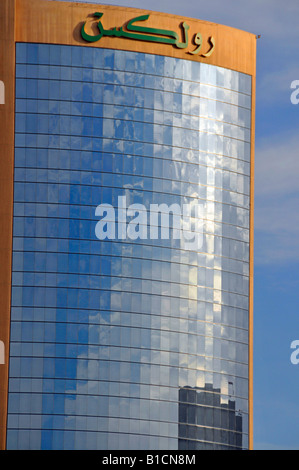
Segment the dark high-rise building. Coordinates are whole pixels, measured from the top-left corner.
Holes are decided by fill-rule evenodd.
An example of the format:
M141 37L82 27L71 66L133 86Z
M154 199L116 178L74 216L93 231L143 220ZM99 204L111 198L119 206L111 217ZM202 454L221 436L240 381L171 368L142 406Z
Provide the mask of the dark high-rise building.
M236 401L232 396L224 397L221 394L221 389L214 389L211 384L206 384L204 388L191 388L185 387L179 390L179 449L188 450L241 450L243 446L243 422L241 410L236 410ZM231 393L235 396L233 392L233 382L229 382L229 386Z
M0 11L0 115L2 155L0 166L1 228L0 235L0 440L2 449L247 449L252 447L253 169L254 163L255 35L208 22L154 12L118 7L38 0L1 0Z

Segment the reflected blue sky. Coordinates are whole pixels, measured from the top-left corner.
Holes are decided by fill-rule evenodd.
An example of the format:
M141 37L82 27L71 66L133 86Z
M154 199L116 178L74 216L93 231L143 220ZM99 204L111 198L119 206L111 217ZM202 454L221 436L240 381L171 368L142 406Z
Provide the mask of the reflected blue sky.
M53 45L17 44L15 189L14 234L10 358L10 380L7 448L31 449L178 448L178 388L209 389L208 398L214 401L218 425L212 430L213 411L208 402L197 410L199 419L195 422L194 406L188 405L180 432L182 449L248 447L248 366L249 156L250 109L244 107L252 79L239 73L196 62L186 69L180 67L181 60L124 51ZM174 203L194 198L202 204L204 211L194 217L204 219L201 249L187 251L178 238L137 239L133 245L130 239L96 241L94 210L98 203L115 204L123 193L131 203ZM161 83L156 78L169 67L182 85L179 94L172 79ZM201 78L208 87L219 87L224 103L208 91L208 97L201 98ZM80 81L72 69L91 68L102 68L102 74L94 73ZM220 138L215 132L212 123L226 118L228 135ZM133 114L130 122L118 116L127 99L132 105ZM110 72L115 68L127 74L126 84L120 84L119 74ZM222 94L223 85L232 82L232 93ZM198 126L209 120L208 131L198 132ZM146 93L146 106L140 100L139 86ZM122 384L129 384L129 397L123 397ZM165 398L164 387L171 394L176 391L176 399ZM77 116L72 116L70 103L76 101ZM198 78L188 87L190 71ZM168 122L159 119L164 111L168 113ZM48 62L49 79L45 78L44 65ZM71 57L71 66L64 63L65 56ZM69 398L70 383L75 390ZM140 81L140 71L147 80ZM197 114L202 101L200 120Z

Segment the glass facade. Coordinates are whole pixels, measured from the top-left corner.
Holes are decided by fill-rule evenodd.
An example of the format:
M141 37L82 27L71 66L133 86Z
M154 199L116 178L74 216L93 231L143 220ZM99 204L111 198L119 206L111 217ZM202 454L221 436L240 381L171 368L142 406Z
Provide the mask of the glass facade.
M16 108L12 294L7 449L229 449L248 448L248 345L251 76L199 62L154 55L89 47L18 43L16 49ZM95 236L96 206L105 203L117 207L118 197L126 195L129 204L189 204L195 201L203 207L202 246L197 250L183 249L179 239L99 239Z

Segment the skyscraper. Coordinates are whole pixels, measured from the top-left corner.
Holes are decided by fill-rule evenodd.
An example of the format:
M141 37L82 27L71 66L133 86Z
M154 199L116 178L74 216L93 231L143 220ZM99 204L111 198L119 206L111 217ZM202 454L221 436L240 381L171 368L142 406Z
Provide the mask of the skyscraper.
M0 110L2 154L0 173L1 183L0 282L1 287L0 356L0 433L2 449L243 449L252 448L253 183L254 153L255 36L232 28L193 19L127 8L38 0L1 1L1 52L0 77L4 94Z

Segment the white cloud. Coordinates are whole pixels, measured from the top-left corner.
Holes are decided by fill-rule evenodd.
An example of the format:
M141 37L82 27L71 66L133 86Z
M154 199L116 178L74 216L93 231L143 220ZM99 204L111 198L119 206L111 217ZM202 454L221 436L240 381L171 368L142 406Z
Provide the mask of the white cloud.
M261 264L277 262L299 261L299 143L299 138L291 134L277 137L278 142L264 143L256 152L256 165L255 172L256 176L255 195L255 223L256 243L255 258L256 264Z
M282 202L277 198L271 201L264 201L259 204L256 203L255 220L255 265L264 264L294 262L299 260L299 217L298 212L299 196L287 198Z
M90 3L123 6L144 9L151 11L158 11L210 21L246 30L256 34L262 34L276 38L273 48L278 49L280 41L285 48L286 46L284 39L288 39L294 35L298 36L298 28L297 24L299 9L299 4L297 0L289 0L282 5L282 0L252 0L248 2L237 0L212 0L199 2L198 0L191 0L185 2L170 0L134 0L106 0L104 3L99 0L81 0L81 3ZM70 1L76 2L79 0L71 0ZM288 36L279 36L283 34Z
M299 136L291 132L282 136L278 136L270 141L262 141L256 150L255 167L256 197L274 197L299 192ZM298 112L299 114L299 105Z
M211 21L246 30L256 34L260 34L275 37L276 41L273 45L277 50L280 40L283 47L287 47L284 39L288 39L294 35L298 36L298 25L297 25L299 9L299 4L297 0L289 0L282 5L281 0L252 0L248 2L237 0L209 0L209 2L198 2L198 0L190 0L187 2L168 0L159 1L161 0L107 0L103 3L115 5L138 8L169 13ZM102 3L101 1L89 1L84 3ZM287 37L280 37L280 35L287 33Z
M256 209L255 222L256 228L264 232L275 234L281 233L287 235L291 238L293 235L297 237L299 242L299 213L298 209L299 205L299 194L293 197L287 197L282 201L278 198L273 198L272 200L268 200L260 204L260 206Z
M264 74L259 78L258 75L257 100L258 106L265 105L270 106L282 104L291 106L291 102L290 98L294 89L291 88L291 83L295 80L299 80L299 68L297 64L293 65L287 64L286 68L279 68L279 70L273 70ZM275 64L276 68L277 64Z

